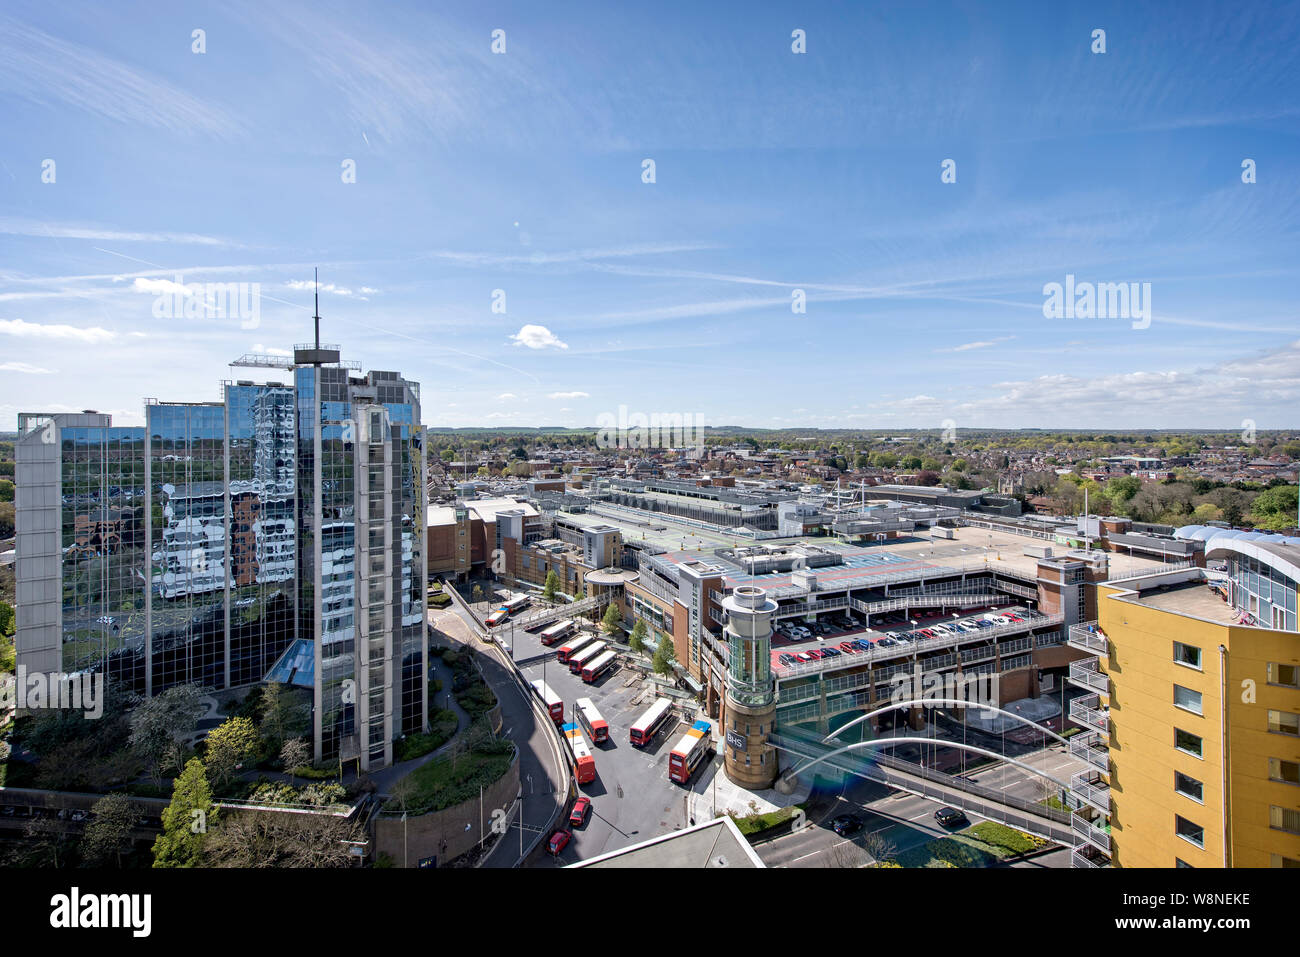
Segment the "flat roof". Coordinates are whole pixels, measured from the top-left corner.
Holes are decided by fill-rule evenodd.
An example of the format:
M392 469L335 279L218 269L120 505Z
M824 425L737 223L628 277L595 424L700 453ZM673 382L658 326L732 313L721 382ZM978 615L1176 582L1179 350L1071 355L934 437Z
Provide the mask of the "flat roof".
M570 868L596 867L611 868L766 868L729 816L722 816L684 829L666 834L574 864Z
M1221 624L1238 624L1242 613L1235 609L1219 594L1210 588L1204 579L1173 584L1139 592L1135 595L1123 596L1135 603Z

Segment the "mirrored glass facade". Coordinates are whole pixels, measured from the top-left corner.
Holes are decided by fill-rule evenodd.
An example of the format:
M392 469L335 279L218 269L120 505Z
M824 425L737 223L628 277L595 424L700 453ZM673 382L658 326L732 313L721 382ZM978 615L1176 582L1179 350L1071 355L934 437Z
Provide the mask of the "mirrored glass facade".
M145 530L147 506L143 428L73 427L59 432L60 503L59 507L62 578L62 634L61 667L66 674L86 670L103 671L136 687L143 687L145 670L146 588L149 560Z
M44 669L107 670L142 694L157 694L180 683L196 683L211 690L247 687L275 674L312 689L315 752L318 760L357 760L364 769L389 762L395 738L427 727L423 457L418 388L395 373L373 372L363 378L343 364L295 367L292 384L227 382L221 403L147 403L144 428L112 428L110 416L97 413L20 416L18 459L20 528L18 561L20 657Z

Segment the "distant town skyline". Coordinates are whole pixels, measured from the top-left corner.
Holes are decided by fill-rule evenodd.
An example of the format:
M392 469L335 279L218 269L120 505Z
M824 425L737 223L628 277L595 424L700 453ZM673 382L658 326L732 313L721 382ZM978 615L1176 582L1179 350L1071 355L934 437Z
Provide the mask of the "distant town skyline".
M311 338L312 268L320 266L322 337L368 368L393 369L420 383L427 426L591 427L623 404L636 411L699 414L708 425L766 428L1022 428L1103 430L1293 428L1300 385L1299 279L1300 11L1292 4L1229 5L1178 18L1179 4L1051 9L1028 3L999 6L997 21L952 4L835 5L810 11L737 4L577 9L562 22L526 3L448 12L395 3L373 18L363 8L202 4L125 22L114 11L80 3L56 7L18 0L0 16L0 112L7 132L0 153L0 430L13 430L18 412L100 410L122 425L143 425L143 392L186 401L219 401L221 381L259 376L226 364L246 352L282 353ZM187 317L159 307L192 283L237 283L245 304L225 317ZM1097 287L1096 299L1049 319L1050 285ZM1150 323L1105 313L1120 284L1136 284Z

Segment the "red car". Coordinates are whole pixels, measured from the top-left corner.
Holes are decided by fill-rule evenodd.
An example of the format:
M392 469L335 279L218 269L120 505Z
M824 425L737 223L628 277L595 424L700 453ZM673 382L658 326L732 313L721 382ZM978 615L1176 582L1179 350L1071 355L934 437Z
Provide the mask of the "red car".
M548 849L549 853L553 855L558 855L567 845L571 838L571 832L566 830L559 830L554 833L549 840Z
M821 649L810 649L805 652L811 659L816 660L821 659L823 656Z
M838 647L847 654L856 654L860 652L860 650L854 642L850 641L846 641L841 643L840 643Z
M576 827L582 826L592 805L591 800L585 796L580 796L576 801L570 813L569 820L571 826Z

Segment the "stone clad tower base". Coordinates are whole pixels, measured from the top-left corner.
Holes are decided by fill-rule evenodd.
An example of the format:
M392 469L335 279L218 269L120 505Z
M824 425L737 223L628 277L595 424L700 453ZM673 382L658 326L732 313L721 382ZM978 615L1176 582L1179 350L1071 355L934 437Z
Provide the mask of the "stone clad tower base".
M728 696L724 721L724 766L728 779L749 790L761 790L771 788L775 783L778 772L777 752L766 741L775 721L775 704L759 707L739 704ZM737 742L737 736L745 738L745 749L733 748L733 741Z
M749 790L762 790L772 787L778 776L778 753L767 741L773 730L776 708L770 658L771 616L777 609L777 603L768 597L763 589L751 586L739 586L722 603L726 616L724 634L728 647L728 666L724 704L722 745L726 775L731 781Z

